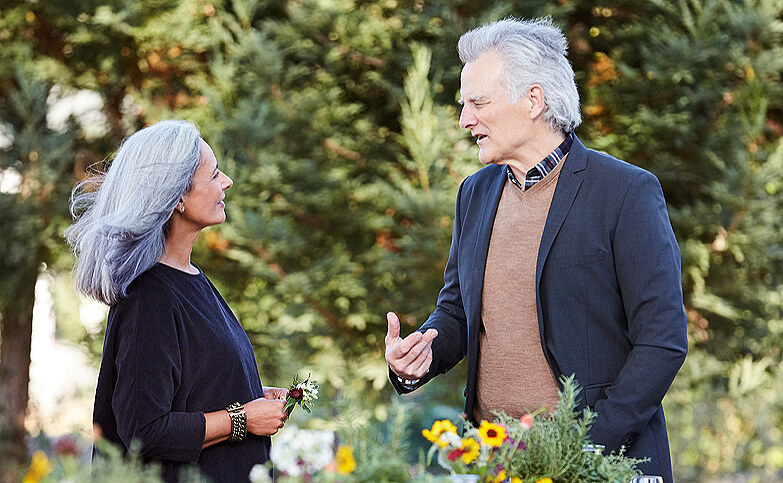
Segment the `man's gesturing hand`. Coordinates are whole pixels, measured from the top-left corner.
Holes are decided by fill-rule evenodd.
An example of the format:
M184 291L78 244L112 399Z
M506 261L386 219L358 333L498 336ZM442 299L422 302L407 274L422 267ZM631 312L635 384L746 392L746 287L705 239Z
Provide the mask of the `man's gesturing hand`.
M400 338L400 321L396 314L390 311L387 315L388 328L385 340L386 349L385 356L387 361L393 372L403 379L410 380L420 379L428 372L432 361L432 341L437 337L438 333L436 329L429 329L424 333L416 331L409 335L404 339Z

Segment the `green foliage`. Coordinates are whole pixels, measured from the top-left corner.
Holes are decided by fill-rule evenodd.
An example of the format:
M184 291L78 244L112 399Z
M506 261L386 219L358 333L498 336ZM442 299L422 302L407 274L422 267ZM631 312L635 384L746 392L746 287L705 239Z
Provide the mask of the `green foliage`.
M58 459L55 463L53 472L47 477L52 481L62 481L66 480L73 481L109 481L124 482L157 483L161 481L159 465L151 464L144 465L141 457L137 455L124 456L119 448L105 441L103 444L97 443L99 454L88 464L84 464L74 457L65 457Z
M780 442L783 425L783 396L780 390L783 385L783 370L769 358L754 361L750 356L735 362L725 362L703 352L694 352L676 380L673 388L666 400L667 423L680 432L671 441L671 451L680 466L678 476L685 481L698 481L701 474L719 474L732 473L741 467L746 477L761 481L777 480L783 467L783 446Z
M48 112L47 99L51 84L34 79L19 69L11 80L0 81L7 106L0 110L0 124L2 136L11 139L9 149L0 150L0 168L4 181L7 175L11 182L6 191L0 193L0 208L4 212L3 239L0 250L0 269L7 275L0 289L0 308L10 304L24 304L33 294L18 293L19 287L26 287L25 279L31 276L36 277L41 264L53 261L51 254L60 244L53 235L64 226L63 221L67 215L67 201L70 190L68 183L61 182L70 170L73 156L73 133L67 130L60 132L53 131L47 125L46 117Z
M72 441L67 448L49 448L52 455L47 456L45 452L40 450L36 452L27 468L18 472L19 481L46 483L84 481L109 481L119 483L162 483L159 465L147 462L137 453L138 445L133 445L130 453L126 454L118 447L104 440L94 442L97 451L94 457L79 455L80 442ZM196 483L209 483L209 479L201 474L196 466L184 466L179 473L180 480Z
M548 478L555 482L603 482L626 483L638 473L635 465L642 461L619 454L604 455L593 451L585 451L585 446L590 444L588 433L597 415L586 407L581 413L576 411L578 404L577 396L581 390L572 376L561 378L562 388L559 392L559 400L554 410L550 413L543 408L520 420L501 412L494 412L496 418L491 424L483 420L477 429L468 422L464 435L460 438L455 435L447 436L448 430L442 433L433 426L433 445L429 455L437 451L442 465L457 473L469 473L481 475L481 481L490 481L504 471L507 477L516 477L526 481L537 481ZM438 443L448 441L444 448ZM469 449L474 444L474 455Z
M406 1L159 0L148 2L83 0L74 2L6 2L0 12L0 163L3 178L18 173L23 190L0 193L4 221L0 233L1 302L21 301L41 267L68 272L71 262L60 235L69 221L66 195L87 166L108 157L126 135L147 123L174 117L195 121L235 184L227 194L228 223L203 232L193 258L217 284L251 337L265 384L281 386L297 371L311 372L322 384L322 400L357 400L359 418L387 417L390 393L382 345L386 310L396 310L410 331L432 310L449 247L454 198L460 180L478 168L475 148L456 125L460 65L455 48L458 35L474 26L509 15L531 17L549 13L566 32L582 98L584 123L577 134L589 145L651 170L661 181L682 252L684 289L692 351L666 402L676 474L691 480L738 471L769 473L780 469L780 367L783 337L783 159L780 73L783 67L779 0L590 1L515 1L481 4L460 0ZM47 125L48 102L86 89L100 94L102 122L77 116L60 129ZM461 372L454 372L406 399L413 404L461 406ZM62 330L100 350L99 336L71 328ZM58 302L63 319L76 312ZM317 407L313 414L325 420L329 411Z
M342 475L335 481L364 483L379 482L396 482L409 481L411 477L411 471L409 461L409 419L405 412L405 408L398 400L391 404L389 420L385 423L380 425L355 425L348 421L338 431L339 440L353 448L353 455L357 463L356 468L350 475ZM327 476L327 481L331 481Z

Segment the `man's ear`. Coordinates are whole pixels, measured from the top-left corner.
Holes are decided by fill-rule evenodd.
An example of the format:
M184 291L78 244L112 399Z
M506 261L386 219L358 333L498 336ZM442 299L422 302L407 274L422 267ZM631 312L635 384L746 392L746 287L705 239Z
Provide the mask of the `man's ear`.
M545 97L543 88L537 84L533 84L529 90L527 96L530 107L530 119L535 119L545 111L546 107Z

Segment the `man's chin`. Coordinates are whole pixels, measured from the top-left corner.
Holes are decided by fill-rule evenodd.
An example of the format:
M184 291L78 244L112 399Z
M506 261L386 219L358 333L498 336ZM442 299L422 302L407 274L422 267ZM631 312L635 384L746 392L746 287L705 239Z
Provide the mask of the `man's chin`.
M490 156L486 155L482 155L482 153L479 153L478 159L481 164L485 165L489 165L494 163L496 161Z
M481 164L486 165L496 164L501 165L505 164L506 163L499 162L499 160L487 157L480 157L478 158Z

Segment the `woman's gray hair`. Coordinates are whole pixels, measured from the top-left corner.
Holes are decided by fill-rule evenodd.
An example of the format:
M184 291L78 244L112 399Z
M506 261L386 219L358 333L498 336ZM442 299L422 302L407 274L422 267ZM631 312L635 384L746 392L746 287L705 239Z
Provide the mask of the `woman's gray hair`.
M554 130L566 133L576 128L581 122L579 96L575 82L573 69L566 56L568 47L567 40L560 30L554 26L550 17L532 20L524 20L509 18L488 24L463 34L459 40L457 49L463 64L473 61L482 53L492 50L498 52L503 58L505 63L501 77L509 102L516 103L525 92L534 84L540 85L544 91L546 106L543 117Z
M197 128L190 122L172 120L160 122L136 132L124 141L107 171L94 174L78 184L72 191L70 209L76 222L64 232L76 256L76 287L79 292L109 305L113 305L126 295L127 288L133 280L160 260L165 250L167 233L171 216L182 196L190 190L194 174L200 163L201 137Z

